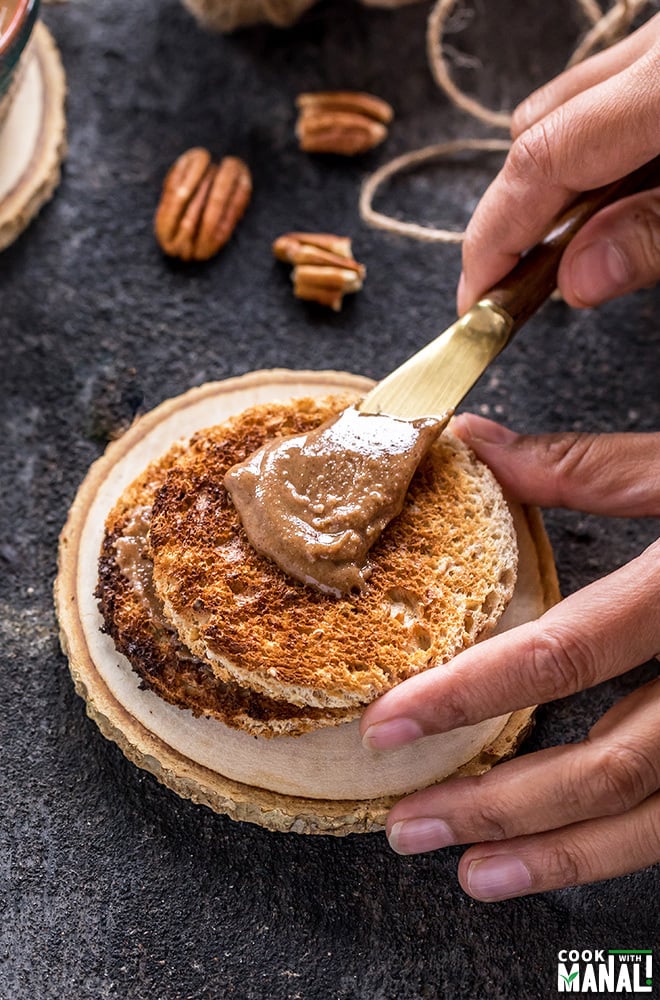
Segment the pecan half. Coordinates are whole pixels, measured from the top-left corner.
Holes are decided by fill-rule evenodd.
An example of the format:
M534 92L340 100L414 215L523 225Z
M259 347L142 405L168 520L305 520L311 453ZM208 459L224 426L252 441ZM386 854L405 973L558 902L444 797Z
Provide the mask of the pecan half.
M332 92L304 93L299 95L296 102L300 112L296 127L296 133L302 150L307 152L328 153L350 156L365 152L382 142L387 136L387 127L393 116L393 110L387 102L370 94L358 92L336 91Z
M161 197L154 221L155 233L160 246L166 254L186 260L208 260L228 241L249 202L252 190L251 176L247 165L238 158L230 156L223 158L219 165L213 163L209 151L196 146L182 154L171 167L165 179Z
M358 291L362 286L366 271L364 266L353 259L350 238L323 233L310 233L292 232L280 236L273 244L273 252L278 259L294 265L292 276L295 297L317 302L339 311L345 294Z

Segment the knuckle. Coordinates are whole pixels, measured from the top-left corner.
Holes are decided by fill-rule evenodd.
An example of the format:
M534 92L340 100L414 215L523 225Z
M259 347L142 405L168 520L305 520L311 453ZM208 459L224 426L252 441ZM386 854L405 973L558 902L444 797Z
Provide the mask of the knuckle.
M589 644L576 633L553 626L538 627L533 633L529 656L526 667L528 679L535 697L544 701L551 701L590 686L596 674L595 658Z
M444 722L451 724L451 728L461 728L469 725L475 721L471 716L464 692L451 685L442 691L441 697L430 697L428 702L431 715L434 719L440 719Z
M580 884L591 880L591 865L585 852L575 841L568 843L556 841L547 847L544 853L542 869L547 875L553 886L562 887Z
M510 836L503 818L499 811L494 806L482 806L475 811L473 818L475 830L479 832L480 837L487 841L494 841L505 840Z
M557 175L558 144L557 140L560 129L555 113L535 123L519 135L513 144L509 153L509 166L514 175L529 183L530 174L547 183L555 180Z
M511 813L507 811L506 802L480 801L475 796L484 790L483 784L477 779L460 779L464 782L473 781L472 791L474 796L469 807L469 823L470 829L475 839L486 841L496 841L508 839L512 835L510 818Z
M556 495L556 503L561 506L569 505L575 482L588 481L593 472L595 446L597 439L594 435L574 432L555 435L548 435L544 442L545 454L541 457L546 466L552 469Z
M585 788L589 788L590 769L587 762L586 755L575 752L570 754L564 767L560 768L557 777L557 798L561 803L563 814L566 818L567 824L585 819Z
M660 769L650 754L643 748L624 745L616 745L601 748L593 761L588 779L590 795L594 809L601 815L617 815L628 811L646 798L660 786Z

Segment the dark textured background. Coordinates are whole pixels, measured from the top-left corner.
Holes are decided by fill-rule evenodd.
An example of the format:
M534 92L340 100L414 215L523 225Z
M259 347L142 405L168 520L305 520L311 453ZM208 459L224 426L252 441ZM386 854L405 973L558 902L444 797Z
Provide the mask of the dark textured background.
M0 995L4 1000L190 1000L202 997L409 1000L416 998L542 998L554 996L559 947L648 947L658 939L660 868L592 886L488 906L465 898L455 879L460 849L403 860L390 852L382 835L306 839L237 824L178 798L133 766L87 720L58 647L51 597L58 533L87 466L132 415L196 384L266 366L335 367L380 377L450 322L460 253L453 247L429 247L365 229L356 216L358 185L368 169L414 145L484 130L450 107L431 81L424 59L425 4L393 12L366 10L340 0L319 5L292 31L259 28L227 38L205 35L176 1L80 0L44 11L62 51L69 79L70 152L58 195L14 246L0 256L0 491L0 697L0 876L2 880ZM649 429L658 423L657 299L649 290L596 310L578 313L552 302L534 319L473 393L469 405L525 429ZM151 235L152 216L165 168L180 151L197 143L245 157L254 171L255 198L236 236L220 257L202 266L185 267L163 260ZM465 68L460 79L488 102L509 104L560 69L581 26L570 2L529 2L521 25L517 0L480 1L478 14L451 43L481 58L481 74ZM298 152L293 136L293 98L302 88L369 88L394 103L398 114L386 145L358 163L311 158ZM292 300L287 270L270 258L270 240L295 227L351 233L369 272L364 290L337 316ZM627 561L653 538L655 525L550 512L547 519L565 594ZM467 218L498 160L486 158L457 167L438 167L394 183L381 203L432 223L459 223ZM608 705L657 671L657 664L540 711L529 749L579 738Z

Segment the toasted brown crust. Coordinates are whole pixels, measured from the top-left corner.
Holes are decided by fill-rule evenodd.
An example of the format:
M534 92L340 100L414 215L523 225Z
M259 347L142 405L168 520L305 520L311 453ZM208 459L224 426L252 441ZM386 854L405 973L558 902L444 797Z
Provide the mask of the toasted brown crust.
M372 574L363 593L356 597L330 599L292 580L251 548L223 484L225 471L273 437L312 429L344 406L347 401L300 399L287 404L261 404L222 425L199 432L171 468L155 500L150 532L155 584L168 616L189 648L210 664L221 679L235 678L243 686L301 705L336 707L364 704L410 675L448 659L496 624L514 589L517 551L512 519L493 475L456 438L443 434L412 480L405 509L389 526L371 553Z
M289 735L297 735L322 725L331 725L348 721L357 714L340 709L302 708L243 688L233 681L223 681L216 677L210 666L191 653L179 639L174 629L166 620L156 596L152 608L141 600L132 580L121 570L117 557L117 542L122 539L136 510L149 510L169 470L183 453L185 447L176 444L162 459L151 464L122 495L108 517L99 564L99 580L96 594L106 630L112 637L118 650L126 657L145 684L168 702L191 710L193 714L213 717L232 727L267 737L284 730ZM149 561L146 551L142 559Z

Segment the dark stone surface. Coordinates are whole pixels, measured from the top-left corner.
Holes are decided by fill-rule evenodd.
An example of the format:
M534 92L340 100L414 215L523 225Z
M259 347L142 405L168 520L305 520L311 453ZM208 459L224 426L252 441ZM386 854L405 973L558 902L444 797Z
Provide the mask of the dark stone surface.
M460 253L453 247L427 247L365 229L356 218L358 183L369 168L410 147L460 134L482 134L435 90L423 60L424 4L396 12L368 11L339 1L315 8L290 32L259 28L227 39L205 35L175 0L136 4L123 0L81 0L44 11L63 53L69 80L70 152L59 194L15 245L0 256L0 459L1 799L0 867L2 905L0 995L5 1000L191 1000L202 997L409 1000L420 998L543 998L555 995L558 947L649 947L658 937L659 868L593 886L487 906L464 897L455 879L459 848L407 860L393 856L381 835L335 839L277 835L235 823L179 799L129 763L87 720L59 650L51 597L58 533L83 474L105 444L138 412L203 381L268 366L343 368L380 377L450 322ZM658 423L657 299L647 290L589 313L550 303L519 337L473 393L469 405L523 429L649 429ZM231 246L210 264L189 268L164 261L151 236L152 215L165 169L178 152L195 143L246 157L254 171L255 199ZM466 70L464 79L485 101L509 103L560 68L580 27L571 3L529 3L523 25L514 0L500 0L451 41L483 59L482 76ZM386 146L358 163L313 159L298 153L293 136L293 96L303 88L369 88L394 102L398 116ZM269 242L292 227L353 233L357 254L370 268L365 288L338 316L293 301L285 269L270 259ZM654 536L654 524L550 513L547 518L565 594L632 558ZM382 202L427 221L456 223L467 217L497 161L484 159L461 168L437 168L397 182ZM657 671L649 664L614 682L542 710L528 749L580 738L608 705Z

